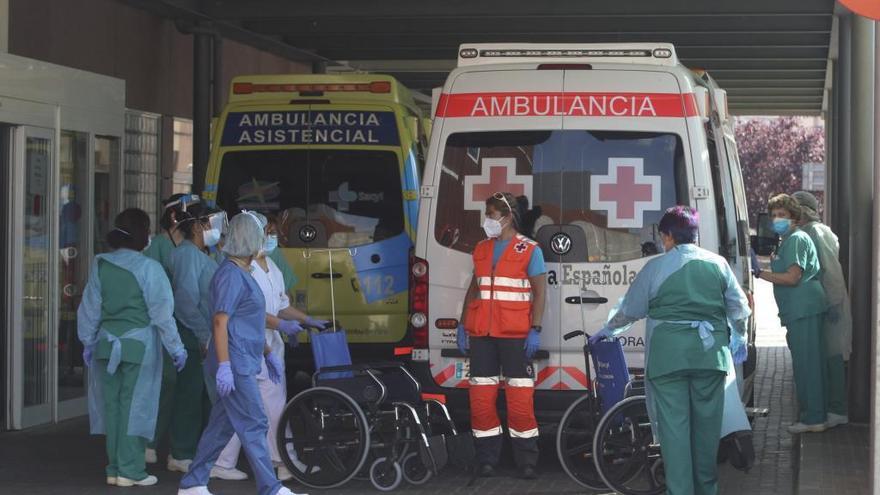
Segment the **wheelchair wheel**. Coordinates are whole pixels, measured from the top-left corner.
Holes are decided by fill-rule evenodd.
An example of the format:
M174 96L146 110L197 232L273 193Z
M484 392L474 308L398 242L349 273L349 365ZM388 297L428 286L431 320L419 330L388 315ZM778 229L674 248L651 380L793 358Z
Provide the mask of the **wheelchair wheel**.
M281 417L278 430L278 450L285 465L297 481L312 488L331 488L340 486L350 480L365 463L370 447L370 429L363 411L350 396L338 390L324 387L316 387L299 393L286 405ZM306 470L299 470L293 463L288 449L294 450L299 461L306 465Z
M374 461L370 467L369 473L371 482L375 488L381 491L392 491L400 485L403 478L402 470L400 464L394 461L389 460L383 456Z
M404 457L402 463L402 469L403 477L409 484L416 485L421 485L427 482L432 476L432 472L425 466L417 452L412 452Z
M595 464L599 475L606 485L617 492L626 495L658 495L665 492L666 488L663 480L659 445L654 438L644 396L633 396L625 399L617 404L604 415L597 426L593 446Z
M570 477L582 486L595 490L605 489L606 486L599 475L593 457L593 440L599 416L599 403L591 394L583 397L573 403L565 413L557 431L556 445L558 457L563 468Z

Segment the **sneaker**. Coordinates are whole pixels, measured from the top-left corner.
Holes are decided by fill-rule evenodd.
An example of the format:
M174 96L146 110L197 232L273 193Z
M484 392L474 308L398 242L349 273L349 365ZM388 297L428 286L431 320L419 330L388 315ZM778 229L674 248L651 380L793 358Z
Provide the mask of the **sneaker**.
M184 488L179 488L177 494L180 495L214 495L208 490L207 486L194 486L196 487Z
M276 495L309 495L307 494L298 494L285 487L282 486L276 493Z
M134 480L122 477L117 477L116 482L116 486L124 487L139 486L150 486L155 485L158 481L157 476L150 475L140 480Z
M214 465L211 470L210 474L210 478L214 478L232 481L238 481L247 480L248 476L246 473L235 468L226 468Z
M485 464L479 467L477 475L480 477L494 477L496 474L495 470L493 466L488 464Z
M848 416L831 413L827 413L826 424L828 428L832 428L836 426L848 424L849 420L848 421Z
M145 462L148 464L154 464L158 462L157 456L157 452L155 449L147 448L145 450Z
M117 477L115 476L107 476L106 479L106 483L107 485L116 486L117 484Z
M787 427L789 433L793 434L797 434L809 432L822 432L826 430L828 426L824 423L812 424L806 424L799 422Z
M277 478L281 481L287 481L293 478L292 473L283 465L277 466Z
M537 473L534 468L535 467L529 466L525 466L519 474L519 478L527 480L533 480L538 478Z
M190 466L192 463L192 459L184 459L180 460L176 459L169 455L167 459L167 469L172 472L175 471L185 473L189 471Z

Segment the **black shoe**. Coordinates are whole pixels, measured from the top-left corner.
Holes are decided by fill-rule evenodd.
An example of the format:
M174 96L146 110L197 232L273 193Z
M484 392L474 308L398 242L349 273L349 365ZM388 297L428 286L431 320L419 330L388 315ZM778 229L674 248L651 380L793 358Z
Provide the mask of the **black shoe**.
M477 476L486 478L490 477L494 477L496 474L495 470L493 466L489 464L483 464L478 470Z
M538 476L536 470L531 466L526 466L520 471L519 478L527 480L532 480L537 479Z

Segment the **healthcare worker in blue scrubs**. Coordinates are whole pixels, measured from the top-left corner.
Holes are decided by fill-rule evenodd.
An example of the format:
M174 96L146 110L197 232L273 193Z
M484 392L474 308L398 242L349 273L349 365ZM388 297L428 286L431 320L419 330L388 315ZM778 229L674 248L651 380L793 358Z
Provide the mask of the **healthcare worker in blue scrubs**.
M717 467L716 463L725 406L724 383L731 361L730 352L739 363L745 360L745 322L750 314L747 299L725 259L695 245L698 232L698 213L689 206L676 206L666 211L657 227L666 253L649 261L636 277L618 308L605 327L590 339L591 343L624 332L634 321L647 318L645 355L646 395L648 412L660 442L668 495L712 495L718 492Z
M108 233L107 242L115 250L110 253L98 255L92 264L78 312L78 335L84 346L84 362L90 367L88 393L91 434L106 434L106 448L109 461L106 470L106 484L124 487L154 485L158 479L145 471L145 443L152 439L155 432L162 373L162 346L167 350L177 371L182 370L189 357L179 337L173 315L174 302L171 287L161 265L141 253L149 244L150 221L147 213L138 209L127 209L116 217L113 230Z
M267 443L268 422L260 395L257 376L265 362L270 380L279 382L282 366L279 359L265 343L266 307L263 293L250 273L252 260L261 253L264 243L264 225L252 212L242 212L231 220L223 249L227 257L218 268L211 283L213 326L213 337L209 345L207 367L214 372L218 399L213 406L209 422L200 440L196 455L187 474L181 480L178 495L205 495L210 493L207 487L212 466L234 433L240 438L253 472L259 495L294 495L276 477Z

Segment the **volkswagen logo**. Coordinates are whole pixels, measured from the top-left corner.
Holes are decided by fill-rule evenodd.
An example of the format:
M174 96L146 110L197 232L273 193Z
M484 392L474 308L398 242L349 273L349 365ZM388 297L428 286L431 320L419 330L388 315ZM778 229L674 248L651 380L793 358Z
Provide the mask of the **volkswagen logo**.
M304 225L299 231L299 237L303 242L308 243L314 241L317 235L317 231L314 226L310 225Z
M555 254L560 255L565 255L570 251L571 247L571 239L566 233L559 232L552 237L550 244L551 249Z

